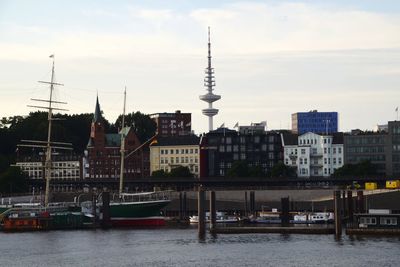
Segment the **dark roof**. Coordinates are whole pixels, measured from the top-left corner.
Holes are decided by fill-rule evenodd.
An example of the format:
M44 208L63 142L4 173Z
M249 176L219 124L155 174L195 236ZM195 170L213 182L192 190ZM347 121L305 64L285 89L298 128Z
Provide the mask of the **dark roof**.
M333 136L332 144L344 144L344 136L343 132L340 132L332 134Z
M284 143L285 146L290 145L297 145L298 143L298 134L295 134L288 131L284 131L286 132L282 132L283 139Z
M199 145L200 139L198 136L194 135L187 135L183 136L176 136L160 137L156 137L155 140L157 140L152 142L151 146L164 146L183 145Z
M115 147L119 147L121 144L121 135L116 133L112 133L114 134L107 134L105 135L106 141L106 146Z
M219 128L215 130L209 132L208 134L230 134L235 133L235 134L239 133L235 130L233 130L223 127L221 128Z

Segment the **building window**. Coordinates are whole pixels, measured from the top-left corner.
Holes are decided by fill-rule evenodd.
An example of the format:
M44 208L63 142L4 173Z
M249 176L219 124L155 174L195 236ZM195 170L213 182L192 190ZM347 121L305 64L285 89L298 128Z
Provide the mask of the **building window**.
M327 164L327 158L324 158L324 164Z
M376 225L376 218L374 217L361 217L360 220L360 224L369 225Z
M176 163L179 163L179 157L176 157Z
M338 149L338 153L342 153L342 150L340 146Z
M336 148L334 148L336 147L332 148L333 152L333 154L336 154Z
M245 153L241 153L241 157L240 155L241 160L247 159L246 158L246 154Z
M333 158L333 164L336 164L336 158Z
M181 149L181 154L184 154L184 149Z
M304 155L306 154L306 150L305 149L301 149L301 154Z
M175 152L175 154L179 154L179 149L176 149Z
M193 154L193 149L190 149L190 154Z
M220 145L222 146L219 146L219 151L221 152L225 152L225 148L224 145Z
M303 159L301 157L299 161L301 165L302 163L303 165Z
M304 164L307 164L307 158L304 159Z
M167 154L168 154L168 150L165 150L164 153Z
M342 158L339 157L338 160L338 164L342 164Z
M162 155L164 154L164 150L162 148L161 151L160 151Z
M170 151L170 154L173 154L174 150L172 148Z
M397 225L397 218L385 217L381 217L380 220L380 224L383 225Z
M328 153L327 152L327 148L325 146L324 150L324 154Z
M198 149L195 149L195 153L198 154Z

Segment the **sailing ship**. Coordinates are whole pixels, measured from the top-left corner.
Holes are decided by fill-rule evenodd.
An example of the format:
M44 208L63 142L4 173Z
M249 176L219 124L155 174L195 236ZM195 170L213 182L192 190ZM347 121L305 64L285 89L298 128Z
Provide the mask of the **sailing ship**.
M125 87L124 96L124 101L121 130L119 131L120 137L120 164L119 191L117 196L112 199L109 205L110 225L113 227L124 227L131 226L136 227L157 226L161 226L165 225L165 218L161 214L161 210L169 204L170 202L167 192L152 192L130 193L123 193L125 166L125 137L129 131L125 127L126 88ZM103 212L104 210L102 201L99 201L98 207L96 210L100 219L103 219ZM91 210L91 202L87 202L83 204L84 209L90 212Z
M54 55L51 55L52 61L51 81L38 81L50 85L50 94L48 100L36 99L32 99L33 101L46 102L49 106L29 106L36 108L43 108L48 110L48 130L47 141L26 140L22 140L23 144L17 146L22 147L41 148L45 150L45 160L44 165L46 186L45 187L45 196L44 203L20 203L12 204L11 201L7 204L1 203L0 208L0 225L3 230L12 231L37 230L62 229L73 228L82 228L90 222L90 215L89 217L80 212L80 208L71 203L50 203L50 182L53 168L52 155L54 149L72 150L72 144L52 141L51 138L53 116L53 110L62 110L66 111L65 109L55 108L52 104L66 104L66 103L53 100L54 85L62 86L63 85L54 81L54 74L55 68Z

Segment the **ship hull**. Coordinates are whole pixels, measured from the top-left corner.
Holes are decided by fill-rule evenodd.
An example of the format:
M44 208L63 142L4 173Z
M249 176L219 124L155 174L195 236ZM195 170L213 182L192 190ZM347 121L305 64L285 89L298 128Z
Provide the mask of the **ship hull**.
M110 202L110 220L111 226L116 227L144 227L165 226L165 220L163 216L161 216L161 209L168 205L171 202L168 200L157 200L159 201L137 202Z

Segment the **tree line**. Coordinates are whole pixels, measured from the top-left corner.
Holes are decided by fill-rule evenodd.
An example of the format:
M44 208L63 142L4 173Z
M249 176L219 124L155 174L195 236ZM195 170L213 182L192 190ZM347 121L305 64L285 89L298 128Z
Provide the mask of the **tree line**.
M4 192L9 190L9 188L13 188L13 181L9 178L11 174L16 175L16 169L9 166L16 161L17 151L20 156L26 155L39 154L44 149L32 148L17 148L17 145L23 140L29 140L46 141L48 129L48 116L47 112L36 111L31 113L27 116L17 116L3 117L0 121L0 192ZM54 114L55 120L52 125L52 141L57 142L65 142L72 143L73 153L81 155L86 148L89 139L91 123L93 118L93 113L84 113L71 115L63 114ZM140 112L133 112L126 115L125 120L125 126L131 126L141 142L144 142L153 136L156 131L156 123L147 115ZM121 114L113 124L103 118L103 121L106 133L117 133L121 126L122 116ZM22 186L16 185L21 182L16 177L15 182L14 189Z

